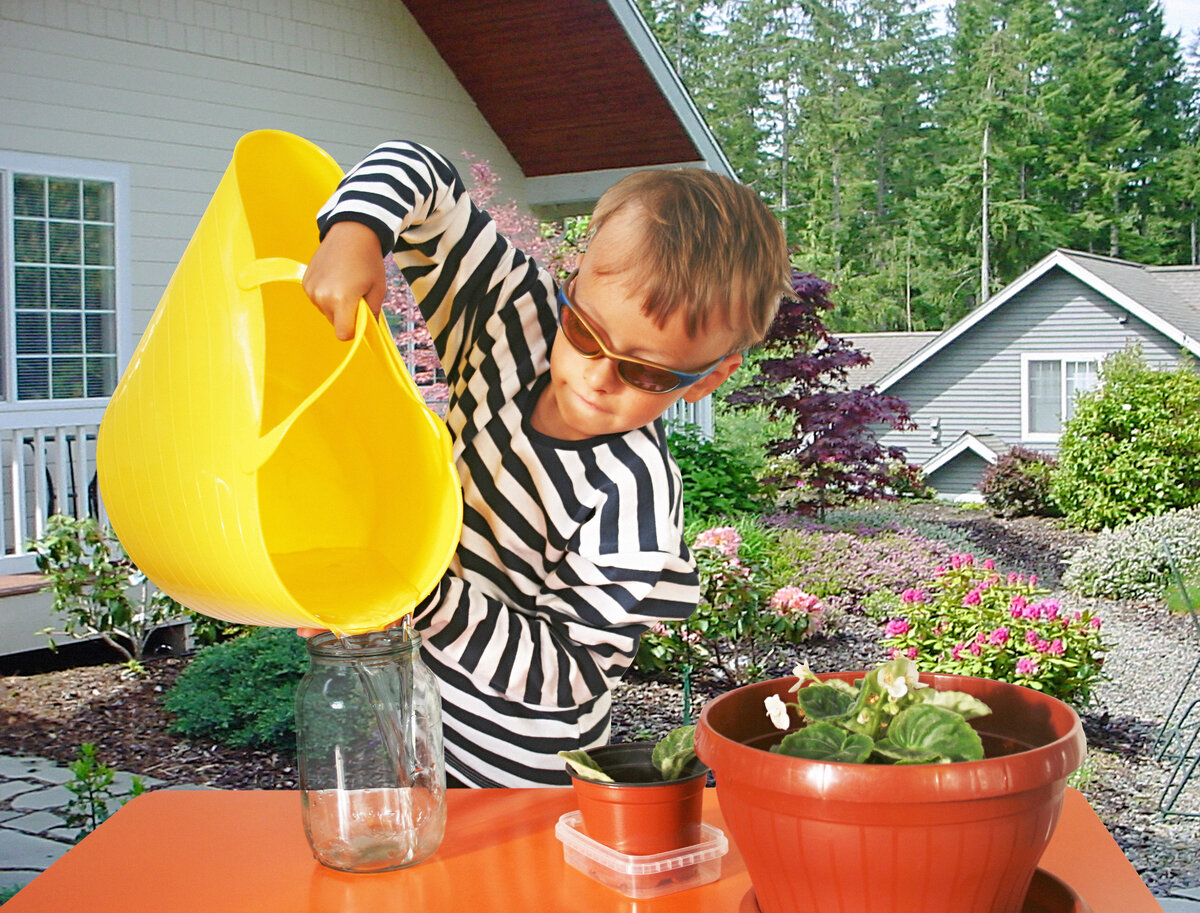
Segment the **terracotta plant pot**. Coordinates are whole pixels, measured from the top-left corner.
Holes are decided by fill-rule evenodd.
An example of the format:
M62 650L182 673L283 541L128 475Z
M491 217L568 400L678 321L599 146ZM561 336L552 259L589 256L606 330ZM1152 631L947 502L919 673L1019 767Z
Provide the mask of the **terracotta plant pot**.
M631 855L650 855L695 845L702 841L701 818L703 795L708 769L702 762L693 759L682 778L664 782L651 760L654 745L649 743L628 743L589 749L588 753L616 783L607 783L584 779L569 770L587 836L619 852Z
M1021 686L964 676L923 674L920 679L938 689L968 692L988 704L993 714L971 721L984 741L986 756L981 761L912 765L849 764L788 757L767 750L784 736L767 719L763 701L771 693L789 701L793 677L740 687L706 704L696 732L696 753L714 769L718 799L730 833L744 857L761 913L859 913L878 910L918 910L924 913L1021 913L1036 867L1058 820L1067 776L1083 762L1085 741L1078 715L1065 703ZM819 675L851 681L864 677L862 672Z

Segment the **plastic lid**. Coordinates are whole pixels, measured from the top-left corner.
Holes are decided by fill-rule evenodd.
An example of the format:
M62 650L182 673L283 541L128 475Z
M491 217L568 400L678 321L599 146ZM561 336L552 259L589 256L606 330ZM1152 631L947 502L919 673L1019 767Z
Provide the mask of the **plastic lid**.
M633 855L622 853L592 839L582 829L582 814L577 810L563 814L558 821L555 830L556 837L567 847L612 871L630 876L654 875L701 864L723 857L729 850L728 840L720 829L707 824L701 824L702 841L689 847L650 855Z

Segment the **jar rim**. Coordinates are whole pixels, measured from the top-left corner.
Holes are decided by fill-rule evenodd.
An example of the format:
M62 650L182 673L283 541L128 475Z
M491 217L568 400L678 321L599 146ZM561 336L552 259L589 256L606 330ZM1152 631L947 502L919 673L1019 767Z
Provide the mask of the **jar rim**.
M399 625L390 629L340 636L331 631L323 631L307 639L306 646L310 655L335 658L349 657L362 658L385 656L398 651L410 652L417 648L421 641L421 635L409 625Z

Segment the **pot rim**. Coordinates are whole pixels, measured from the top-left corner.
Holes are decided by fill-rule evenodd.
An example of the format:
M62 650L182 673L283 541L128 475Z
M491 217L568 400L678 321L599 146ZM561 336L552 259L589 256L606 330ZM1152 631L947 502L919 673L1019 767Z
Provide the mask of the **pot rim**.
M692 772L684 776L668 780L656 780L640 782L630 782L624 781L608 782L595 780L578 775L570 765L565 765L573 783L585 784L590 787L609 789L645 788L657 788L691 782L708 774L710 767L696 756L689 763L688 767ZM598 761L602 760L607 749L644 749L646 765L657 773L651 760L654 743L627 742L625 743L613 743L593 749L587 749L589 755Z
M778 678L736 688L709 701L701 712L696 734L697 754L715 770L719 786L723 774L754 778L765 791L822 800L898 804L929 801L929 787L936 791L939 802L1007 795L1042 788L1065 778L1082 764L1086 745L1081 722L1074 709L1056 698L1023 686L991 679L940 673L921 673L921 681L942 690L971 690L973 683L987 683L987 688L1015 689L1032 705L1062 717L1064 708L1070 725L1054 727L1061 735L1045 743L1023 751L992 758L940 764L886 765L813 760L786 756L733 739L713 727L714 708L723 709L724 703L750 700L764 722L764 732L770 726L761 702L770 693L782 694L798 680L794 677ZM819 674L817 678L863 677L866 671ZM917 784L929 784L914 795Z

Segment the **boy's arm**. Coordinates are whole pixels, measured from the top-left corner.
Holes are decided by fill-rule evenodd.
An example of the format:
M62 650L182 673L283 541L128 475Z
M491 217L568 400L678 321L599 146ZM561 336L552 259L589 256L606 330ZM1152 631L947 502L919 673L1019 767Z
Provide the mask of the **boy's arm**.
M434 596L418 608L418 615L431 615L421 627L435 658L440 657L508 700L545 707L570 707L586 703L618 682L636 655L640 635L653 622L685 619L695 608L699 592L692 562L666 552L643 552L607 555L602 563L573 554L545 582L533 608L519 609L453 575L446 574Z

